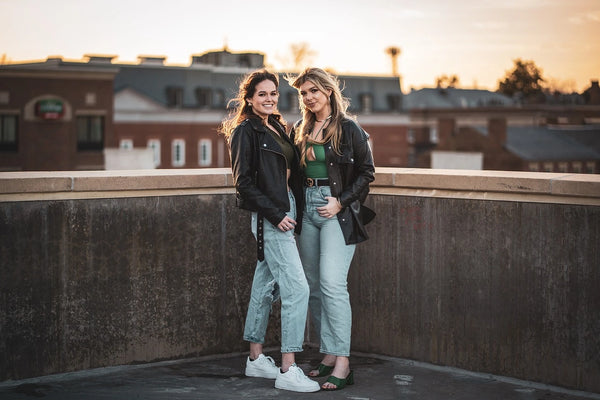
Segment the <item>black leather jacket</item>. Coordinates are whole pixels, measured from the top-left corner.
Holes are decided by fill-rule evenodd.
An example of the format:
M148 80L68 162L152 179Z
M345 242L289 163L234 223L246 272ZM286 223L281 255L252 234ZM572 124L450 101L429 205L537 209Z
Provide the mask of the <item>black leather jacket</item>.
M337 215L343 233L347 244L360 243L368 238L363 222L361 207L369 192L369 185L374 179L375 168L371 150L368 140L370 136L353 120L347 118L342 121L342 134L340 150L340 155L335 153L330 142L325 143L324 147L331 192L333 196L338 198L343 208ZM290 136L295 137L294 129ZM296 122L295 127L300 125Z
M295 164L289 167L279 145L267 130L268 128L257 118L249 118L236 127L230 139L230 146L233 178L239 207L248 210L258 212L260 217L264 217L276 227L285 216L290 207L287 191L287 168L291 169L290 186L296 200L297 214L296 232L300 232L301 226L303 203L302 183L300 171L298 150L286 133L284 127L273 117L269 117L269 123L278 130L292 145L296 152Z

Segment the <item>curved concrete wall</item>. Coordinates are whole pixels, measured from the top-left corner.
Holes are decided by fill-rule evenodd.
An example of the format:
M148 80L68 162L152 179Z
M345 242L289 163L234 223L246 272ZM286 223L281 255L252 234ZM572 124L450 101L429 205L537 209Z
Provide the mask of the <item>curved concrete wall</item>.
M407 170L378 168L369 203L379 215L368 227L372 239L359 245L349 278L353 315L353 349L407 358L590 391L600 392L600 185L600 176L478 171ZM247 213L236 208L229 171L225 169L117 171L0 174L0 381L96 367L246 350L241 338L254 261L254 242L249 230ZM279 345L278 306L268 332L268 345Z

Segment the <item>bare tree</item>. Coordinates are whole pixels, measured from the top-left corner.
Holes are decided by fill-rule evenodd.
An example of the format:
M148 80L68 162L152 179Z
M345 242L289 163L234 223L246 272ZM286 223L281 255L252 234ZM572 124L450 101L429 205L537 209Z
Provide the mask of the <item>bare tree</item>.
M317 52L311 49L309 44L305 42L295 43L290 44L289 52L290 53L283 57L278 57L284 69L290 70L295 72L300 71L304 68L312 64L317 54Z
M459 80L458 76L454 74L449 76L444 74L445 75L438 76L436 79L436 87L439 88L455 88L458 86Z

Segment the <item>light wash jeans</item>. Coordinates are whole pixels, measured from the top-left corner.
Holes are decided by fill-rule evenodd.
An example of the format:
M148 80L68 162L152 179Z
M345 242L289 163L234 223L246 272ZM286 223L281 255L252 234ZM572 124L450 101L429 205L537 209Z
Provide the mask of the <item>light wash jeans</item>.
M349 357L350 351L352 315L347 286L347 278L349 267L353 257L356 245L346 245L341 228L336 216L329 219L319 215L316 208L327 204L326 196L332 196L329 186L315 187L305 187L305 207L301 234L297 237L302 262L310 289L309 307L315 328L320 334L320 353Z
M243 336L244 340L255 343L264 343L272 303L281 298L281 353L302 352L308 305L309 290L300 259L293 230L285 232L280 230L265 219L263 231L264 235L264 260L257 262L253 280L250 299ZM290 210L287 215L294 220L296 216L296 206L293 194L289 190ZM252 231L256 239L257 225L257 213L252 212Z

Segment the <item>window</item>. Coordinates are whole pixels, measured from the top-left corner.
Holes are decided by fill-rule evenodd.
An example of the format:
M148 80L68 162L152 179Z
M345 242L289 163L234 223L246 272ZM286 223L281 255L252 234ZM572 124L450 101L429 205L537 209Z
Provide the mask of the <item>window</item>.
M10 95L8 91L0 91L0 104L8 104L10 99Z
M438 131L437 127L434 126L429 128L429 137L430 143L437 144L439 141Z
M221 108L221 109L225 107L225 94L223 90L219 89L213 91L214 97L213 107L216 108Z
M400 109L401 99L400 95L396 94L388 94L387 97L388 107L390 111L397 111Z
M133 148L133 140L131 139L121 139L119 144L119 148L125 150L132 150Z
M96 94L92 92L88 92L85 96L85 104L88 106L92 106L96 105Z
M288 97L290 106L289 109L294 112L299 112L300 108L299 103L299 96L297 91L293 91L295 92L288 92Z
M281 97L277 108L281 111L290 111L293 113L299 113L299 100L297 91L286 91Z
M179 108L183 107L183 88L179 87L170 86L166 88L167 104L168 107Z
M196 88L195 93L198 107L210 107L212 104L212 91L210 88L206 88L198 87L200 88Z
M251 67L251 63L249 55L245 54L239 57L239 66L245 68L249 68Z
M589 174L594 174L595 172L595 163L593 162L586 162L585 167L586 171L585 172Z
M574 173L581 173L582 171L582 163L580 162L573 162L572 165L572 169Z
M180 167L185 165L185 141L182 139L175 139L172 143L172 166L176 167Z
M201 139L198 144L198 164L201 166L210 166L212 163L212 141L209 139Z
M104 130L104 117L100 116L79 116L76 118L77 128L77 150L103 150Z
M530 162L529 165L529 171L531 171L535 172L539 171L539 164L536 162Z
M360 97L360 103L361 111L364 113L368 113L372 112L372 95L368 94L362 94Z
M18 124L17 115L0 115L0 151L18 151Z
M558 167L559 172L564 173L568 172L568 163L564 162L559 162Z
M411 144L415 143L415 129L413 128L409 128L407 134L407 141L410 145Z
M161 162L161 144L159 139L149 139L147 143L147 147L151 148L153 151L153 156L154 166L156 167L160 166Z
M544 163L543 164L543 168L544 172L553 172L553 163L551 162L546 162Z

